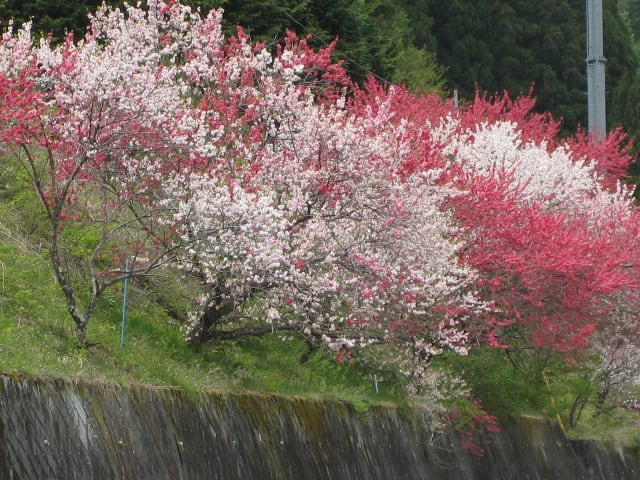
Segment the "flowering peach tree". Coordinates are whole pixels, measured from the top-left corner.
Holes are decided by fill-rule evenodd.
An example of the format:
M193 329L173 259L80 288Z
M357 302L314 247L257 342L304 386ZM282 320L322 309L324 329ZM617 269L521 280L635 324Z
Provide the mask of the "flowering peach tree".
M3 149L18 158L25 168L50 222L50 252L56 278L64 293L69 312L75 323L78 340L84 344L88 322L104 290L127 276L147 273L161 264L172 245L156 221L161 215L145 197L153 197L158 177L153 167L162 157L162 164L169 162L182 143L175 133L187 105L186 91L175 64L179 53L170 45L162 46L159 31L172 28L167 19L153 22L141 10L131 9L126 16L120 12L99 11L85 39L75 44L70 35L62 45L53 47L47 38L34 43L27 24L13 36L11 31L4 33L0 47L0 88L3 100L0 110L0 137ZM131 257L130 269L125 268L123 255Z
M343 361L358 356L394 366L417 384L428 376L428 359L447 349L462 354L478 343L507 348L517 345L568 353L587 347L623 300L632 309L638 286L639 217L630 192L619 180L631 158L618 131L596 145L583 133L570 140L557 139L558 124L547 116L531 114L532 100L480 99L459 109L436 96L416 96L400 86L354 85L331 56L333 46L316 52L292 33L273 51L252 42L242 30L227 39L221 33L221 11L204 16L174 1L149 0L145 8L99 9L85 38L55 46L46 39L34 43L27 27L3 35L0 45L0 147L21 161L50 220L51 259L80 340L84 343L87 323L105 289L129 276L146 275L160 268L176 268L199 285L184 327L191 342L294 330L311 344L325 344ZM124 255L131 257L131 268L123 267Z
M465 119L442 128L456 131L447 135L444 151L458 170L455 181L465 193L452 200L454 214L466 232L467 243L461 252L463 261L481 274L479 285L483 299L492 305L486 326L490 342L495 345L509 344L508 335L522 336L536 348L567 352L579 350L587 345L591 336L611 314L611 295L618 292L635 292L638 288L638 217L631 190L609 173L623 171L630 159L626 150L620 148L618 134L613 132L608 142L589 149L589 139L584 137L578 142L559 142L552 138L536 136L511 119L499 117L493 120L489 118L470 127L462 126Z
M438 182L439 170L405 173L405 159L411 152L410 138L401 125L391 129L392 106L380 105L373 109L356 108L345 97L344 88L352 88L339 65L330 64L330 50L314 52L292 36L273 57L260 46L250 46L242 34L218 48L214 76L192 76L189 81L204 88L195 113L196 131L209 133L191 137L190 160L177 175L163 181L165 202L174 212L173 225L186 247L179 256L179 266L202 281L202 293L186 327L192 341L294 329L312 342L321 341L343 359L362 347L394 346L402 357L426 358L448 347L465 354L468 338L460 319L479 306L469 285L474 273L458 261L458 245L450 215L442 209L443 201L456 192ZM378 102L374 95L362 101ZM196 70L212 72L207 66Z

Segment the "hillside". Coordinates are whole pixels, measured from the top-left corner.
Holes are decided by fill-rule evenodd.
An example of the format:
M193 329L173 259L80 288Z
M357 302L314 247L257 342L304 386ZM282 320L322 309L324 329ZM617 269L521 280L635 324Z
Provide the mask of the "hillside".
M0 372L11 375L118 383L125 386L148 385L180 388L188 392L207 390L244 392L248 391L347 401L364 410L375 404L415 406L416 400L407 397L401 384L394 383L393 377L357 364L337 363L333 353L320 349L312 351L300 336L280 333L207 343L196 347L188 345L175 315L185 308L183 286L173 277L159 275L144 286L134 281L129 286L124 341L122 345L122 286L110 292L101 302L89 331L90 345L85 348L77 346L61 292L51 272L50 261L41 236L44 226L33 210L35 201L29 191L13 190L10 196L5 188L0 209L4 220L0 225ZM466 370L477 397L483 399L489 410L502 416L526 414L566 419L579 384L572 373L565 374L561 365L551 366L548 371L552 385L531 381L529 367L515 371L504 356L487 351L464 358L452 359L451 367ZM635 448L640 442L640 432L633 414L618 412L613 416L593 416L589 406L576 427L564 430L570 437L591 438Z
M463 103L370 79L363 85L333 59L334 45L319 49L291 32L275 52L241 32L228 37L220 11L202 17L176 1L128 8L127 15L103 6L84 41L63 43L31 36L28 28L0 39L0 268L0 370L10 374L49 375L198 389L243 390L346 399L363 409L373 402L427 407L432 418L454 429L492 428L497 416L528 414L552 416L574 435L616 435L629 444L637 442L640 282L640 212L624 176L633 158L623 133L615 130L599 143L580 131L568 139L561 134L563 122L536 112L535 98L506 96Z

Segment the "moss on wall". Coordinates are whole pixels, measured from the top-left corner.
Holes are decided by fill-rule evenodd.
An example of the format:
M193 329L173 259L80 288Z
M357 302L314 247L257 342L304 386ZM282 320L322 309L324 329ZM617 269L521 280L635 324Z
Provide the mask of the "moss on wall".
M454 431L437 437L430 432L425 412L379 407L363 410L342 402L246 393L203 392L188 394L173 388L154 388L62 379L32 378L0 375L0 478L33 479L39 478L216 479L228 480L253 478L268 479L493 479L640 478L638 466L629 456L593 442L570 442L554 422L547 419L523 418L503 422L501 433L493 436L484 456L476 457L463 447Z

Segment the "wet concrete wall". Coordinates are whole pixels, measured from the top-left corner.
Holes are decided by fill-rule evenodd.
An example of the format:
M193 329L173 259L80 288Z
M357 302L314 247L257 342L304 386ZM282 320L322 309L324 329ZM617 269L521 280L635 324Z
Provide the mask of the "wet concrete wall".
M608 449L594 442L569 442L554 422L542 419L520 419L503 423L481 458L464 448L455 432L433 437L424 414L379 407L362 412L345 403L272 396L214 392L193 394L167 388L122 387L115 384L82 382L65 379L40 379L0 375L0 479L204 479L241 480L284 479L390 480L433 479L640 479L640 469L633 460L622 452Z

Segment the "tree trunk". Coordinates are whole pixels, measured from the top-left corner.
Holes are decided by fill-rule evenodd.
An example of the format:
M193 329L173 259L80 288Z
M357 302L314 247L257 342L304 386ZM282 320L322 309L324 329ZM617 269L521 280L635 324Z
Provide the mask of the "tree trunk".
M582 394L578 394L575 399L571 407L568 419L571 428L575 428L581 416L587 401L588 397L583 396Z
M87 326L87 322L86 321L79 323L76 322L75 335L76 341L79 347L83 347L87 346L86 332Z

